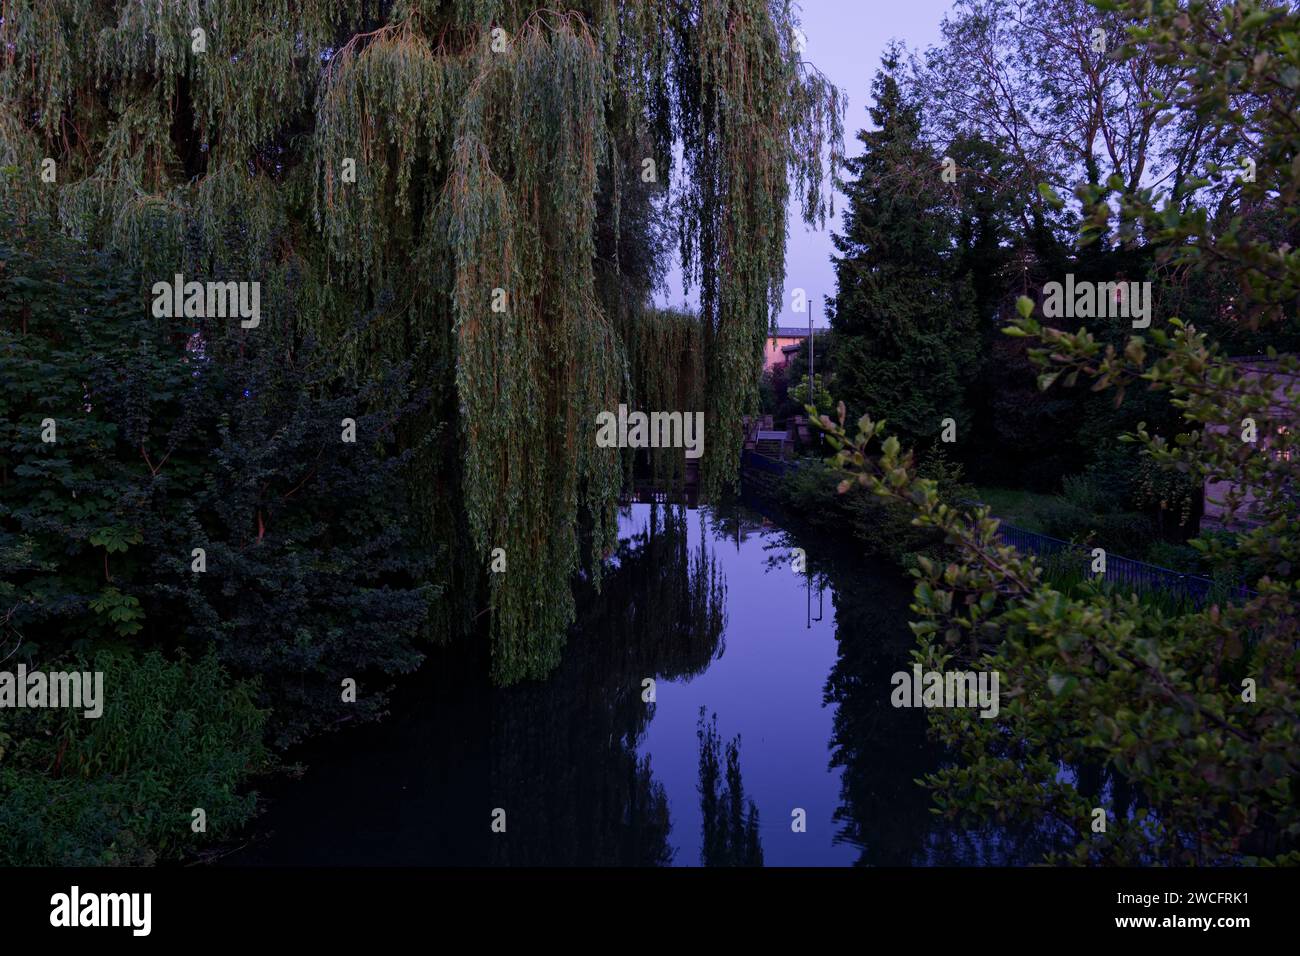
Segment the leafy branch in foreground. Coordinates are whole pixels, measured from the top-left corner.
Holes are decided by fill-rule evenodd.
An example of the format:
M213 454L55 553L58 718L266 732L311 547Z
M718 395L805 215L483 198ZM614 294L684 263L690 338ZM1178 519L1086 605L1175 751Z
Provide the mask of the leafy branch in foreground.
M915 595L918 659L938 669L956 655L1000 672L1003 702L996 721L960 708L930 712L931 728L955 752L956 764L926 778L943 815L969 811L1003 820L1035 820L1073 837L1073 851L1050 860L1089 863L1300 863L1300 822L1294 784L1300 753L1300 622L1296 609L1300 539L1295 409L1300 406L1296 359L1269 351L1246 366L1229 360L1192 325L1169 317L1117 348L1083 329L1071 334L1033 319L1033 302L1023 298L1008 334L1035 339L1040 388L1090 381L1094 391L1113 389L1117 405L1133 387L1164 391L1182 419L1174 435L1155 434L1144 423L1123 436L1157 466L1193 480L1225 483L1227 518L1248 517L1252 527L1232 535L1191 542L1214 560L1254 569L1253 597L1241 604L1169 612L1096 585L1066 594L1049 586L1037 561L1001 544L989 509L960 510L946 503L881 423L864 416L850 436L841 409L838 423L810 409L837 449L836 463L873 494L912 506L916 524L940 529L959 556L953 563L920 562ZM1246 330L1293 317L1300 280L1300 257L1293 248L1300 190L1300 13L1286 5L1248 0L1090 0L1128 25L1129 40L1115 55L1180 68L1181 81L1158 98L1159 121L1207 131L1218 142L1245 146L1253 176L1224 176L1214 167L1198 179L1134 190L1115 180L1084 184L1074 191L1084 206L1078 245L1147 242L1159 262L1215 274L1235 293L1217 306L1222 320ZM1095 825L1097 808L1105 811L1106 828Z
M961 509L942 501L934 481L917 476L913 453L885 434L885 423L863 415L850 435L841 406L838 422L809 408L837 452L833 463L852 474L839 485L842 493L858 484L876 496L911 506L915 524L940 530L960 558L945 566L923 557L915 570L916 661L939 671L954 658L1001 674L1002 706L998 720L986 720L963 708L930 711L931 730L958 756L958 764L926 777L940 812L952 818L969 812L1003 821L1034 819L1073 835L1074 852L1051 862L1112 863L1221 863L1246 859L1300 861L1291 846L1300 829L1291 783L1300 756L1295 673L1297 632L1291 582L1261 578L1258 597L1240 607L1218 605L1176 616L1100 589L1070 597L1045 583L1039 562L998 541L998 522L985 507ZM1092 832L1094 807L1106 810L1107 831ZM1266 539L1247 537L1240 549Z

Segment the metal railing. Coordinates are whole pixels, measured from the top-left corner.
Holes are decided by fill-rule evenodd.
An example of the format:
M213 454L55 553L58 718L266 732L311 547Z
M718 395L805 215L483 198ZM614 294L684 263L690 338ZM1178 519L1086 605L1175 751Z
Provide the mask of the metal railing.
M1107 552L1104 575L1095 575L1106 582L1140 592L1161 591L1181 596L1198 606L1202 605L1213 595L1232 601L1247 601L1257 593L1240 584L1227 586L1206 577L1181 572ZM1003 542L1025 553L1041 557L1065 556L1065 560L1077 559L1085 576L1094 576L1091 570L1093 560L1091 550L1079 545L1001 522L997 534Z

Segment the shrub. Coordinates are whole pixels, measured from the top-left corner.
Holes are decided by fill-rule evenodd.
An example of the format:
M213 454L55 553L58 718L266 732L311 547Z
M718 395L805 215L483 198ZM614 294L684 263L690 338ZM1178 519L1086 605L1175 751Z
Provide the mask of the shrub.
M426 397L409 384L409 368L396 365L360 383L339 382L331 356L314 342L294 340L292 314L262 325L253 341L232 340L231 324L206 329L155 320L141 305L136 276L111 257L91 253L36 222L0 228L0 350L6 381L0 408L0 594L14 627L47 653L60 653L89 638L97 646L129 639L137 648L211 643L235 677L260 677L261 705L275 705L268 723L275 744L285 746L346 716L364 720L383 713L385 678L413 670L422 659L418 644L438 589L426 583L436 552L421 543L407 504L405 472L413 451L397 452L397 428L423 412ZM348 676L367 686L344 710L340 681ZM41 441L41 421L56 420L58 442ZM340 440L344 418L355 420L356 443ZM205 571L192 571L194 548L205 551Z
M1142 561L1156 534L1155 523L1146 515L1134 512L1092 513L1065 499L1041 508L1040 517L1045 534L1090 547L1101 547L1111 552Z
M240 791L249 777L269 767L263 740L266 711L256 708L254 685L232 680L211 652L194 662L166 660L158 651L140 657L118 652L97 654L90 665L74 657L42 665L42 670L98 670L104 673L104 710L99 718L84 718L78 710L46 709L0 710L0 865L133 865L178 858L211 841L229 837L253 815L256 793ZM197 807L206 812L206 833L193 833L191 813Z
M1183 573L1201 575L1208 571L1200 551L1189 545L1181 545L1163 541L1155 541L1148 550L1145 559L1153 564Z
M140 294L139 277L116 260L55 233L40 218L17 224L0 210L0 612L0 659L18 648L44 671L55 661L95 659L106 670L108 711L97 720L21 712L0 727L0 861L47 864L136 863L179 857L208 838L230 834L252 814L256 797L241 786L266 760L263 743L283 747L349 719L372 719L384 713L386 682L417 667L437 588L427 583L437 551L422 544L405 495L409 452L399 452L398 430L428 412L406 365L392 364L359 381L340 380L334 356L295 335L289 310L243 341L236 323L211 326L153 319ZM197 806L207 811L208 837L191 834L188 814ZM345 676L358 682L357 702L343 704L340 684ZM341 441L343 418L355 420L356 443ZM46 418L55 419L57 442L41 440ZM200 661L172 663L183 648ZM195 572L195 548L203 548L204 570Z
M1097 514L1110 510L1114 500L1107 497L1097 482L1087 475L1073 475L1063 478L1063 498L1072 506L1079 511L1091 514Z
M906 567L915 560L917 554L941 554L943 546L943 536L913 524L911 511L897 503L883 502L866 493L836 494L835 486L849 474L833 468L820 459L804 459L798 469L787 472L779 486L778 502L821 530L852 537L869 554L890 559ZM947 500L955 501L970 497L974 490L962 484L963 470L960 464L951 461L940 447L936 447L926 455L921 466L926 475L937 482Z

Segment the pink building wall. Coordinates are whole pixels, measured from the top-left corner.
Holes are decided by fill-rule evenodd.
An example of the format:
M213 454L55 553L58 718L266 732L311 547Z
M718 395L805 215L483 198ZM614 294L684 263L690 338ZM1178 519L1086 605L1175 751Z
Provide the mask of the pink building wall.
M786 364L786 357L782 351L782 347L800 344L806 336L802 337L769 336L767 340L764 359L764 369L770 371L775 365Z

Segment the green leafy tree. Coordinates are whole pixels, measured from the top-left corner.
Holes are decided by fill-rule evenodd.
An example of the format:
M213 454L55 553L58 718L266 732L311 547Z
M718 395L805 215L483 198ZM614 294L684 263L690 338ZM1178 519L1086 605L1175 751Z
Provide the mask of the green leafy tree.
M1225 277L1157 267L1139 234L1117 222L1109 242L1079 248L1072 239L1084 210L1080 202L1051 203L1039 184L1066 195L1075 182L1112 183L1121 194L1132 194L1149 181L1169 183L1183 204L1195 196L1195 172L1228 154L1201 117L1163 113L1160 91L1175 88L1191 68L1185 63L1159 62L1149 50L1123 46L1123 18L1082 0L957 0L941 24L942 41L914 60L907 82L908 98L925 104L923 136L935 152L953 159L955 181L945 186L955 206L959 269L974 288L980 334L980 370L968 397L974 422L960 450L974 478L984 482L1058 492L1064 479L1096 465L1098 450L1140 421L1171 439L1179 419L1163 393L1147 393L1117 410L1107 397L1060 384L1040 394L1035 387L1035 371L1024 343L1004 340L999 329L1014 316L1014 301L1072 273L1080 280L1150 280L1159 308L1195 321L1205 331L1229 332L1227 316L1214 316L1216 328L1205 322L1230 298ZM1129 328L1093 320L1090 330L1121 347ZM1257 338L1247 352L1267 345Z
M0 399L0 611L27 653L56 654L87 649L212 646L236 677L260 679L261 706L274 708L268 723L275 743L285 744L344 719L365 719L383 713L385 680L418 666L436 587L427 582L438 554L420 542L406 515L406 477L416 450L398 448L398 430L424 413L428 395L410 385L410 365L397 364L351 388L338 381L330 356L316 342L299 342L277 329L240 350L214 332L168 325L139 307L135 277L121 262L50 232L44 224L8 221L0 248L0 368L7 384ZM341 702L340 681L351 676L362 686L354 705ZM343 442L343 419L355 421L357 442ZM43 441L45 420L55 424L54 441Z
M820 374L815 374L813 378L813 386L810 394L807 375L802 376L790 390L790 399L802 407L811 404L825 407L831 404L831 396L826 387Z
M841 150L839 93L801 58L791 0L584 0L562 4L406 0L360 5L331 0L142 5L131 0L16 0L0 19L0 163L17 168L3 187L26 210L42 210L98 248L114 248L140 271L143 289L172 275L262 283L263 328L244 330L243 345L292 315L294 335L314 334L345 376L378 377L391 363L411 360L413 377L432 392L423 428L411 422L402 444L420 451L410 477L413 515L429 543L458 542L436 573L456 606L436 620L449 636L472 630L486 602L494 677L505 682L543 675L555 666L574 611L571 586L583 563L579 540L586 534L598 555L611 545L623 470L617 450L596 447L596 415L624 401L631 339L625 332L662 267L657 255L674 244L699 298L709 438L702 467L713 490L734 480L767 330L783 292L787 205L792 189L814 222L825 216L826 156L833 168ZM510 574L487 572L496 547L509 554ZM671 182L672 213L657 205Z
M928 667L973 666L1001 673L1003 709L998 721L956 711L932 711L930 728L960 756L957 765L926 777L942 814L1051 818L1075 832L1077 844L1063 862L1215 864L1300 861L1296 784L1300 745L1296 681L1300 531L1297 503L1296 359L1279 358L1277 375L1245 376L1201 330L1162 315L1150 331L1117 348L1088 331L1062 332L1033 319L1034 301L1025 298L1011 333L1035 341L1042 385L1084 377L1119 400L1140 387L1165 391L1182 416L1183 431L1173 443L1140 426L1127 435L1153 463L1199 481L1212 477L1230 482L1229 509L1253 497L1261 524L1247 532L1192 541L1212 561L1229 559L1257 569L1251 596L1168 613L1102 588L1066 595L1045 582L1041 564L999 541L998 524L985 507L971 511L948 506L881 422L864 416L850 436L842 405L838 422L821 417L842 466L857 473L842 483L912 507L919 525L941 530L961 555L949 565L921 561L915 593L917 660ZM1097 8L1122 16L1131 28L1123 56L1141 56L1184 72L1185 82L1159 101L1162 118L1256 145L1258 177L1253 183L1233 177L1161 190L1117 181L1081 184L1076 194L1085 212L1080 242L1095 244L1124 233L1145 235L1160 259L1194 268L1210 260L1236 277L1236 307L1248 323L1292 322L1300 265L1289 244L1252 230L1237 209L1263 203L1297 225L1300 137L1293 122L1300 95L1300 18L1290 6L1245 0L1233 3L1096 0ZM1243 442L1241 425L1254 419L1267 443ZM1107 827L1098 831L1094 809L1106 811Z

